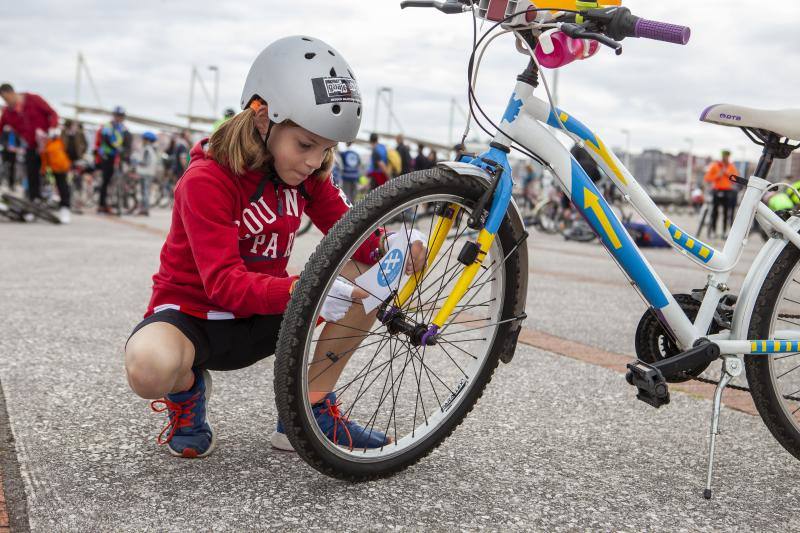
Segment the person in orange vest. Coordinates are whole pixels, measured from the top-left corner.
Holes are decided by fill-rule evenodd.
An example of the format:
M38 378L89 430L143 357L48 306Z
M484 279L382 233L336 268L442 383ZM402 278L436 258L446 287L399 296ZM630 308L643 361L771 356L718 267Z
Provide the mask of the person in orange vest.
M47 139L44 143L44 147L40 154L41 162L41 171L44 176L49 172L53 174L59 194L60 201L59 206L59 219L62 224L68 224L70 221L70 189L67 179L67 175L71 166L71 161L68 156L63 142L61 136L61 132L59 128L51 128L48 133Z
M726 236L729 228L732 223L737 201L737 191L730 177L737 175L737 169L730 161L731 151L723 150L721 154L721 160L712 163L705 174L704 181L712 186L713 198L710 225L708 232L710 237L716 237L718 212L723 210L722 235Z

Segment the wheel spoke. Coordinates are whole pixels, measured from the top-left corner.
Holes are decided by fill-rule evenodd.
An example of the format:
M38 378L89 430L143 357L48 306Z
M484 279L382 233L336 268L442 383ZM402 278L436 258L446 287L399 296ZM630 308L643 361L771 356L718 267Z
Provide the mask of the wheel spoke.
M360 234L344 233L340 224L331 231L340 238L333 251L363 243L376 228L387 235L393 232L425 232L424 266L420 268L421 256L415 262L412 251L420 246L411 239L398 243L404 256L401 274L380 290L368 289L358 282L360 276L373 272L387 278L390 271L379 259L376 266L346 266L355 259L329 253L329 265L339 261L338 270L325 270L322 283L329 283L337 276L399 311L399 320L392 323L376 321L374 311L367 315L369 322L331 323L343 329L330 328L327 339L315 328L313 320L306 322L305 386L309 392L321 388L321 381L336 378L332 388L342 405L340 413L362 427L365 435L373 431L382 431L392 440L392 446L351 449L322 440L323 449L347 460L348 454L358 454L358 460L379 463L386 457L404 453L407 447L422 443L451 416L464 416L464 410L448 409L457 397L460 403L473 395L458 396L463 389L468 391L490 353L500 325L518 317L504 318L501 313L509 264L513 262L522 239L507 251L503 250L507 229L492 245L483 263L439 333L437 344L417 346L414 337L440 312L466 267L457 259L459 246L468 238L466 221L473 199L463 200L448 192L427 195L383 211L370 227L357 226ZM402 306L398 305L404 278L411 281L413 287ZM337 301L366 306L367 301L344 295L329 296ZM458 206L459 212L449 220L444 219L441 207ZM356 220L344 218L341 224L351 228ZM434 257L431 242L442 244ZM317 286L313 291L314 298L323 292ZM328 348L322 341L333 343Z
M796 366L776 377L776 379L779 379L797 369L800 368L800 365L796 365Z

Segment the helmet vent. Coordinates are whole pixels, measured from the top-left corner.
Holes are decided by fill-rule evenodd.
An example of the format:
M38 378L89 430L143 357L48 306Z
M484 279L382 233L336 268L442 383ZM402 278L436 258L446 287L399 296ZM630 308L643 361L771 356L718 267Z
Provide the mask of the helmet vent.
M335 55L333 51L329 50L328 51L328 52L330 55L335 57Z
M360 119L361 113L361 109L360 105L357 109L356 113L357 117L359 117Z
M335 69L332 67L330 71L330 76L332 77L336 77L337 75Z
M304 57L308 60L309 60L313 59L316 55L316 53L306 53Z
M307 37L302 37L302 40L305 41L309 42L313 42L313 40Z
M337 116L341 114L341 106L337 104L334 104L332 107L332 111L334 115L338 115Z
M350 78L354 80L355 80L355 77L352 72L348 69L347 71L349 75Z

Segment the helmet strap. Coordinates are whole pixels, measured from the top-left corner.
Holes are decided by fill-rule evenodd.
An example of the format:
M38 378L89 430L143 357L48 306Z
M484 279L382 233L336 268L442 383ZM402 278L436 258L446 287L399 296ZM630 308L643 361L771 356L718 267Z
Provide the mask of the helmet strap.
M259 98L255 97L250 103L248 107L257 113L260 108L266 105ZM268 119L269 121L267 131L263 138L264 146L266 150L267 147L267 142L269 138L271 132L274 125L273 121Z

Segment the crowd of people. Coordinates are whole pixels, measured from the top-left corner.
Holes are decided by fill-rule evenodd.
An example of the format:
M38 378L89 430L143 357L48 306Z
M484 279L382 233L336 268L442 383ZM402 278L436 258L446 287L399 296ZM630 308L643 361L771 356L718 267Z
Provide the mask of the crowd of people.
M417 157L412 157L411 150L402 134L396 135L394 149L381 142L377 134L371 133L369 140L369 150L368 161L364 161L358 151L353 148L353 143L347 143L344 149L338 152L333 171L333 179L345 193L350 202L354 203L362 192L378 187L393 178L410 172L432 168L439 160L436 150L428 149L423 143L417 144Z
M12 192L21 186L30 201L37 202L58 198L58 214L62 223L70 222L70 212L80 212L89 205L96 204L97 214L110 214L109 188L117 171L138 181L137 215L148 216L151 208L151 190L155 187L172 188L188 166L190 150L195 140L188 130L169 135L147 131L135 135L127 128L125 108L117 106L112 110L110 121L95 129L92 140L81 122L69 119L60 119L57 113L41 96L26 92L16 92L10 84L2 84L0 93L6 105L0 117L0 157L6 188ZM433 167L439 159L436 150L419 143L414 154L403 135L397 135L393 146L383 143L375 133L370 136L368 149L358 148L352 142L341 146L334 161L333 178L352 204L368 191L399 175ZM235 110L229 107L214 125L214 130L236 115ZM18 164L25 167L24 177L18 181Z
M95 203L98 214L112 213L109 203L109 188L116 172L138 181L137 215L149 215L153 187L159 187L169 194L188 166L190 149L196 140L187 129L177 133L159 135L149 131L134 136L126 126L126 110L119 105L112 110L110 121L96 129L91 143L82 123L69 119L62 120L45 99L34 93L16 91L9 83L0 84L0 96L6 104L0 117L0 160L4 177L0 185L13 192L20 184L31 202L45 202L44 190L49 191L53 207L57 196L58 216L62 223L70 222L70 213ZM368 191L400 175L433 167L438 161L437 151L418 143L415 155L402 134L396 136L391 147L372 132L367 150L348 143L337 150L332 172L334 180L352 204ZM730 177L736 175L738 169L730 162L731 151L723 150L720 158L708 167L702 186L692 192L692 202L698 208L708 202L707 237L725 236L732 223L738 200L738 186ZM522 177L522 187L527 195L541 176L528 164ZM229 107L214 125L215 130L236 115L236 111ZM588 154L572 153L586 169L596 168ZM789 205L785 194L777 194L765 199L776 206ZM17 180L17 174L23 174L22 180Z
M157 180L171 188L188 166L190 148L194 140L188 130L169 135L147 131L135 135L127 128L125 108L117 106L112 110L110 121L101 125L92 133L87 132L82 123L71 119L62 119L43 97L33 93L16 91L8 82L0 85L0 94L5 104L0 119L0 160L3 179L0 185L13 193L21 187L29 201L44 204L58 199L58 217L62 223L70 223L70 212L81 212L87 197L101 215L113 212L109 202L109 188L116 173L136 180L140 183L137 201L139 215L149 215L151 189ZM77 192L79 200L73 201Z

